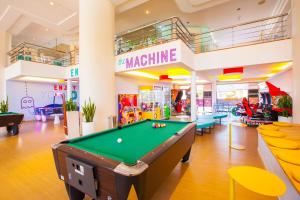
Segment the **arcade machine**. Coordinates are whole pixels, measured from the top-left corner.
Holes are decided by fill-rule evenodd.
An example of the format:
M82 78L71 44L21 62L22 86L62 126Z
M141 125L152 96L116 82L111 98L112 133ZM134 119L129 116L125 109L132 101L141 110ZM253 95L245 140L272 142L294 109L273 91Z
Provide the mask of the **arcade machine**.
M169 112L171 101L170 88L166 86L162 85L155 85L153 86L141 86L139 89L139 101L141 106L142 114L142 118L145 119L169 119L170 115Z
M119 94L118 97L118 121L120 125L124 125L133 123L142 120L142 113L138 105L137 98L138 100L138 94Z

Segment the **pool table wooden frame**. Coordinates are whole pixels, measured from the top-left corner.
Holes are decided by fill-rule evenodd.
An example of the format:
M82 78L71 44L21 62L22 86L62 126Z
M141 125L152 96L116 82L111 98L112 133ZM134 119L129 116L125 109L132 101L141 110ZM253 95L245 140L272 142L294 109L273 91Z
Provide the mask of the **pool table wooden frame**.
M172 136L162 144L147 154L138 161L136 165L132 166L125 165L124 163L99 155L84 151L80 149L68 146L68 140L54 145L52 147L57 171L60 179L64 180L69 197L72 200L83 200L85 193L74 187L69 184L67 165L67 158L71 158L92 166L94 167L94 179L97 190L97 195L93 197L94 199L117 200L126 200L132 185L133 185L139 200L146 200L150 199L163 180L171 173L173 169L180 161L184 162L188 161L192 145L195 139L196 127L196 123L188 123L185 127Z
M20 125L24 117L24 114L14 113L10 113L8 114L4 114L0 115L0 127L6 127L9 135L17 135L19 132L19 123Z

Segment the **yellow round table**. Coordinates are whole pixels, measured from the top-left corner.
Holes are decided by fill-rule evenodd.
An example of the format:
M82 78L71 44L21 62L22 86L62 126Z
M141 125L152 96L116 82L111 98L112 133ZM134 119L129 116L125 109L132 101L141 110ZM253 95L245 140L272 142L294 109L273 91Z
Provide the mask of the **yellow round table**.
M235 182L236 182L244 187L249 190L262 195L277 197L282 195L286 192L286 187L284 183L280 178L275 175L274 174L262 169L250 166L236 166L236 167L229 168L228 173L230 177L230 200L234 200L235 198Z

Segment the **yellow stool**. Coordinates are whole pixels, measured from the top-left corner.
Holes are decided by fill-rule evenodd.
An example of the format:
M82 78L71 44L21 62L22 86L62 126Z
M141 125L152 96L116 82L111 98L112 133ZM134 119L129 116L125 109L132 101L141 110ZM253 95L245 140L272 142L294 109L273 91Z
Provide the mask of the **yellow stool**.
M286 187L283 181L275 175L265 170L259 168L248 166L236 166L238 167L233 167L228 170L228 173L230 177L230 195L229 200L235 200L235 182L239 183L241 185L247 189L256 193L263 195L276 197L280 196L284 194L286 190Z
M246 149L244 145L236 144L232 144L232 126L236 126L243 127L243 128L247 127L247 125L239 122L229 122L228 126L230 127L228 127L229 135L228 133L229 137L229 148L235 149L238 150L244 150Z

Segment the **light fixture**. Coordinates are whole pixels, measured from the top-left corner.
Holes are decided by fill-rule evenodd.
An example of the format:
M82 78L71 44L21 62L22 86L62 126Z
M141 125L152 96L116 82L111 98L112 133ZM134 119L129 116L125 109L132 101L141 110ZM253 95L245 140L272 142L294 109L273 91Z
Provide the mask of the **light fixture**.
M41 82L45 82L56 83L60 83L64 82L64 80L49 78L38 77L28 76L24 76L22 77L21 77L17 80L26 81Z
M208 83L210 81L204 80L196 80L197 83Z
M277 73L269 73L265 75L265 77L269 77L269 78L275 75Z
M52 1L51 1L48 3L52 6L54 6L54 2Z
M145 13L147 15L149 15L151 12L148 10L146 10Z
M176 79L187 79L191 77L187 75L175 75L173 76L169 76L169 78Z
M242 74L230 74L226 75L222 74L218 76L218 80L221 81L238 81L242 79Z
M152 79L159 80L159 77L151 74L149 73L138 71L128 71L130 72L125 72L125 74L136 76L147 78Z
M47 28L45 28L45 30L47 33L49 29Z

